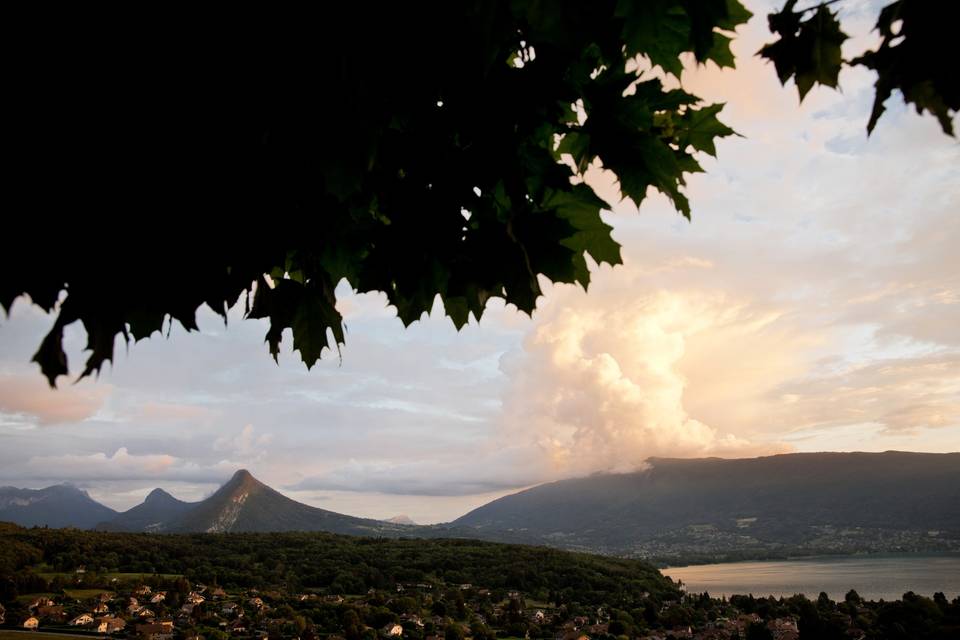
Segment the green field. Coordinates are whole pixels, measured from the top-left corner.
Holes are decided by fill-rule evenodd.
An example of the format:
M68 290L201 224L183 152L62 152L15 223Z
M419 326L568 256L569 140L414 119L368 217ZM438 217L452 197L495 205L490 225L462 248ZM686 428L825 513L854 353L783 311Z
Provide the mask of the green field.
M64 589L64 593L69 597L79 600L83 600L93 598L104 592L113 593L99 588L95 588L93 589Z
M38 593L21 594L17 596L16 600L23 603L28 603L40 598L44 597L49 598L54 598L57 594L50 592L42 592Z

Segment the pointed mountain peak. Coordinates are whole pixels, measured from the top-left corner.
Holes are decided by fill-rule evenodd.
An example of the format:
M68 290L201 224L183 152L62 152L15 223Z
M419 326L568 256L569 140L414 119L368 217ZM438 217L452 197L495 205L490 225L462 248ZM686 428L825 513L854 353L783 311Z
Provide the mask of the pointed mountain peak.
M238 469L231 478L228 484L240 484L259 483L247 469Z
M246 469L237 470L227 483L225 483L221 489L225 489L229 492L240 490L248 491L254 489L266 486L258 480Z
M155 488L145 497L144 503L167 502L172 501L176 501L176 498L161 488Z
M252 475L248 470L244 469L238 469L234 474L231 479L231 481L245 481L254 479Z

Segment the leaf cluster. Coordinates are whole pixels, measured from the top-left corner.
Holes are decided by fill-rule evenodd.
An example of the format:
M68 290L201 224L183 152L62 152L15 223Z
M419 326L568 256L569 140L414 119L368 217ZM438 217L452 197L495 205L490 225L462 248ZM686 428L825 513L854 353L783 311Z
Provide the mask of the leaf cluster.
M20 160L11 180L31 196L22 216L24 238L3 253L0 303L7 311L22 294L58 316L34 357L52 386L69 368L63 345L65 327L79 320L86 332L89 355L80 377L96 373L113 358L116 339L139 340L178 323L194 331L196 309L204 303L221 315L243 296L248 317L269 320L266 342L275 358L287 331L307 367L344 340L343 320L336 307L335 286L344 279L357 292L383 292L405 325L429 312L438 296L456 328L480 319L490 298L500 298L530 314L541 294L541 280L589 285L588 261L618 265L621 251L601 213L608 205L581 178L596 163L616 174L622 195L640 204L651 187L667 195L687 218L691 208L682 190L686 174L701 171L695 153L715 153L715 139L734 133L716 118L722 105L702 105L699 98L633 72L639 57L678 75L682 55L732 67L729 45L733 30L750 15L737 0L608 0L562 3L504 1L341 7L318 17L243 15L229 25L218 22L163 23L155 30L116 30L104 22L22 24L20 36L30 47L33 64L13 77Z
M885 109L884 104L894 90L900 91L905 101L914 105L918 113L929 112L937 118L945 134L953 135L952 119L960 107L960 85L953 61L945 49L960 18L957 3L919 0L897 0L881 10L876 28L882 37L881 46L850 60L844 60L841 48L848 36L842 31L837 14L829 8L836 0L797 10L797 0L787 0L782 10L768 16L770 30L780 38L760 49L759 55L773 61L781 84L794 79L801 101L815 84L837 88L839 74L843 65L868 67L877 73L875 99L866 131L872 132Z

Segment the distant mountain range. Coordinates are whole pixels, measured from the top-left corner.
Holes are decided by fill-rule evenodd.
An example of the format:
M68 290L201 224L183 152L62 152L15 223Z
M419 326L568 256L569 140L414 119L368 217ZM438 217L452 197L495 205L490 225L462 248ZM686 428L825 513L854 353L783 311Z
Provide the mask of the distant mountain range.
M127 531L150 532L162 531L169 523L175 522L182 516L199 504L182 501L174 497L162 489L158 488L150 492L143 503L124 512L117 514L113 518L98 523L96 529L108 531Z
M664 557L673 553L715 555L735 550L812 552L960 548L960 453L939 454L889 452L881 453L803 453L747 459L649 459L647 470L624 474L601 474L542 485L487 503L456 520L451 525L472 530L473 535L624 554Z
M10 521L25 526L38 526L92 528L100 522L117 517L116 511L97 502L90 497L87 492L69 484L62 484L40 489L21 489L13 487L0 487L0 521Z
M65 484L38 490L0 488L0 518L26 526L39 525L156 533L266 531L314 531L386 537L463 537L546 545L593 552L651 557L757 557L771 554L911 550L960 550L960 454L883 453L790 454L749 459L650 459L646 470L623 474L601 474L542 485L493 501L446 525L418 526L402 516L383 521L353 517L298 503L255 479L247 470L239 471L211 497L196 503L183 502L157 488L141 504L120 514L91 499L84 491Z
M100 530L154 532L161 533L307 531L320 531L356 535L393 535L401 528L386 522L349 516L317 508L292 500L259 481L246 470L238 470L232 478L212 495L201 502L191 503L178 500L161 489L154 489L142 504L97 525Z

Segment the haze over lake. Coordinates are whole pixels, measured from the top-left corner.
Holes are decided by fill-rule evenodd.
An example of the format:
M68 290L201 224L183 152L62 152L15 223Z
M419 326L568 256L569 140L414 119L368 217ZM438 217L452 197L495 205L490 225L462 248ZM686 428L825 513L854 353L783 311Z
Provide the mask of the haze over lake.
M681 580L688 592L708 592L715 597L751 593L756 596L788 597L800 592L813 599L823 590L835 600L842 600L847 590L854 589L865 599L898 599L909 590L929 597L939 590L950 599L960 594L960 555L917 555L907 554L847 557L822 557L800 560L728 563L668 568L663 570L664 574L675 580Z

